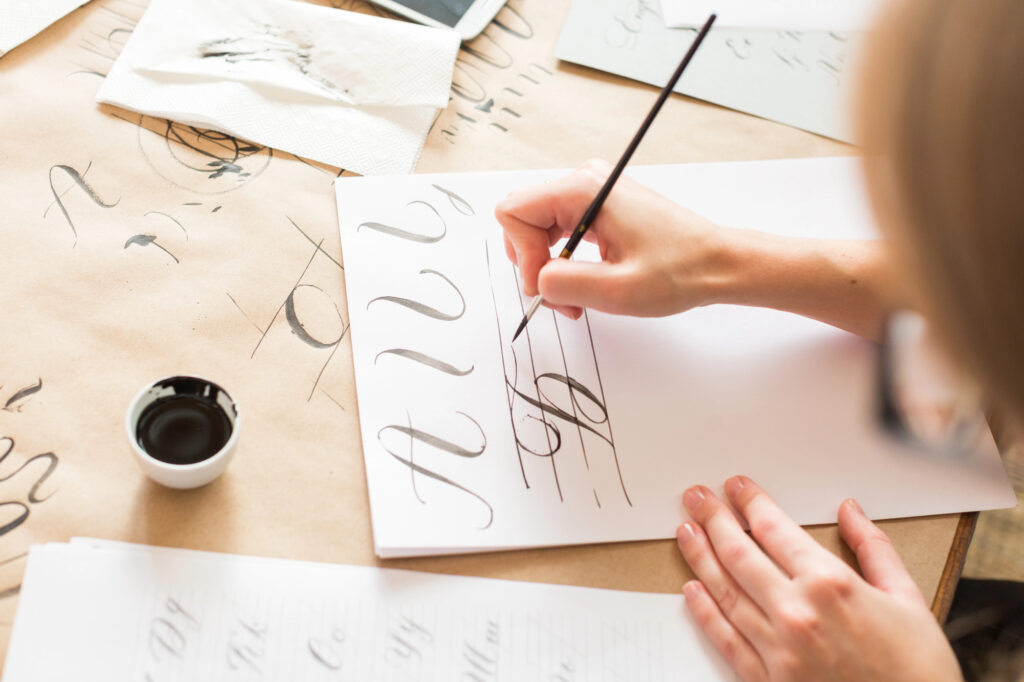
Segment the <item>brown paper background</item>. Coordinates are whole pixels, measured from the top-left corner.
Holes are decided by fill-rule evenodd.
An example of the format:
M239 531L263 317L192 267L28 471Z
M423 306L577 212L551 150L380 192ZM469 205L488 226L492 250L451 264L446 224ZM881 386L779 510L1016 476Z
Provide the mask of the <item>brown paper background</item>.
M185 127L94 104L95 91L145 5L133 0L95 0L0 59L0 409L0 438L14 439L10 454L0 462L0 528L14 525L0 536L0 661L5 653L28 546L81 535L196 549L634 590L673 592L690 576L671 540L414 560L377 561L373 552L347 329L342 261L331 182L338 171L222 136L202 141ZM497 21L460 53L452 101L431 132L417 172L574 166L590 157L617 158L655 96L654 88L553 60L553 47L570 0L510 0ZM122 420L133 393L155 377L192 372L220 382L238 400L244 421L236 458L223 478L198 491L172 491L148 482L132 460ZM773 123L674 95L634 158L636 163L759 159L850 154L850 147ZM934 595L956 527L956 516L883 523L926 596ZM812 529L814 536L833 552L841 549L834 527ZM287 321L285 303L291 294L299 330ZM42 380L42 389L18 401L11 398ZM124 245L135 235L154 237L156 243ZM96 200L73 180L70 168L81 176ZM57 467L36 487L55 457ZM10 441L0 439L0 457Z

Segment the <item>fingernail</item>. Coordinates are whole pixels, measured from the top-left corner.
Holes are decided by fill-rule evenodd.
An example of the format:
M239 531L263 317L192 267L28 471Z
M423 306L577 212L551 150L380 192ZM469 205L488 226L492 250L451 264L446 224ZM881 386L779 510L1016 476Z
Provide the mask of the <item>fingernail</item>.
M682 585L682 591L685 597L689 600L694 599L699 595L700 587L698 580L690 580Z
M700 486L694 486L685 491L683 498L684 503L687 508L692 511L704 500L706 496Z
M852 498L846 500L847 504L862 516L866 516L866 515L862 508L856 500Z
M677 530L677 539L680 546L687 544L695 538L696 534L691 523L687 522L683 522Z
M730 498L734 498L745 488L745 483L742 476L735 476L728 479L727 480L724 485L725 491Z

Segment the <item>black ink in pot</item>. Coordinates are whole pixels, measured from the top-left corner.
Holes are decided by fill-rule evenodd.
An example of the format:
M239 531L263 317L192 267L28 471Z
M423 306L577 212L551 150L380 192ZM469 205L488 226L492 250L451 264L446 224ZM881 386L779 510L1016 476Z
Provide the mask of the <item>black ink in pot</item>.
M153 458L170 464L183 465L198 463L215 455L229 440L232 430L232 426L227 416L215 400L204 395L179 394L159 398L144 409L139 417L136 433L136 439L141 448Z

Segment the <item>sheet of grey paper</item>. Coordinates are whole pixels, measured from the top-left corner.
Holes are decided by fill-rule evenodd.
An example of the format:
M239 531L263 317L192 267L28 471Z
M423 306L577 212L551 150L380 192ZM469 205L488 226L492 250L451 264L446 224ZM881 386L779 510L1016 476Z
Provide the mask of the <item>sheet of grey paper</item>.
M854 74L852 66L861 34L733 29L714 29L708 36L674 91L846 142L852 141L848 116L848 101ZM695 37L696 30L665 28L657 0L575 0L565 21L555 53L558 58L662 87Z

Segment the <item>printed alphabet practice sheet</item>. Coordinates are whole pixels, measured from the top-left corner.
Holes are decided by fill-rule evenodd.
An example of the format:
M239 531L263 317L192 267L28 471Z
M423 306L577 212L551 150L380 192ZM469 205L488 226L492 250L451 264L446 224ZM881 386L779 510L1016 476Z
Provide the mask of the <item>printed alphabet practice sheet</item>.
M848 116L856 60L863 34L837 31L753 28L728 28L721 16L676 87L677 92L844 141L851 142L852 134ZM696 29L667 28L656 0L574 0L562 29L556 50L557 58L662 87L696 35ZM708 13L698 8L699 25L706 20Z
M891 518L1013 506L1014 498L991 437L963 459L931 457L895 443L878 429L874 412L874 345L827 325L779 311L716 305L661 319L618 317L590 311L576 322L543 310L513 346L510 339L526 307L517 270L507 259L493 207L510 191L554 179L565 170L342 179L336 181L360 420L377 554L383 557L672 537L681 517L680 494L697 482L717 487L731 474L751 475L801 524L833 523L841 500L855 496L873 518ZM855 159L807 160L637 167L627 174L719 224L798 236L870 239L874 234ZM597 259L592 246L576 257Z
M361 682L437 681L516 682L524 680L618 682L660 682L681 678L710 682L736 679L686 611L681 594L649 594L189 551L76 538L69 544L37 545L31 551L3 682L103 682L132 679L156 682L281 680Z

